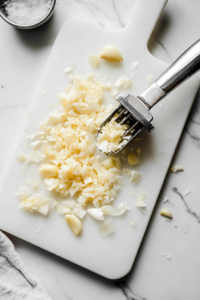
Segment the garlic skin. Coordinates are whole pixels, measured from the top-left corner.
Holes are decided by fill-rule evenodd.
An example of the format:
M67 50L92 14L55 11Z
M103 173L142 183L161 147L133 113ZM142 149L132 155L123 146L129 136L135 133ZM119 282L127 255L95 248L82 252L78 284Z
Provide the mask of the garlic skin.
M83 227L81 222L77 217L73 215L67 214L65 217L65 218L70 229L74 234L75 235L77 236L78 235L82 232Z
M123 57L121 52L120 52L118 48L113 45L108 45L104 46L101 52L100 57L101 58L107 61L112 62L119 62L123 61Z
M163 216L168 217L166 218L172 219L173 218L171 212L169 210L165 209L163 210L161 210L160 214Z

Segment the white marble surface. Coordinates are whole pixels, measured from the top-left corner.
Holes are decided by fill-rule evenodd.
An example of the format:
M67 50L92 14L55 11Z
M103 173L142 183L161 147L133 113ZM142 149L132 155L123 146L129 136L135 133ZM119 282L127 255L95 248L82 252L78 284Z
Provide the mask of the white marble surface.
M135 263L130 273L124 278L116 282L109 281L64 260L46 252L19 239L11 236L17 250L33 273L38 276L53 299L88 299L117 299L182 300L191 299L196 300L200 298L199 278L200 274L200 243L199 239L200 229L199 179L200 145L200 95L198 95L187 123L174 158L173 164L182 164L186 170L178 174L168 174L149 226ZM57 5L55 13L51 21L41 28L32 32L24 32L16 30L0 20L0 34L1 38L0 51L1 62L0 77L0 136L1 140L0 157L0 166L3 171L6 165L6 158L12 146L22 119L27 112L31 96L39 79L38 74L41 74L53 42L58 31L65 19L74 16L80 16L91 20L107 28L120 28L128 22L135 1L128 0L123 1L117 0L91 1L60 0ZM199 0L169 0L165 9L149 43L149 48L153 55L167 62L171 61L199 37L200 20L199 18L200 4ZM174 217L173 222L164 222L159 214L160 208L170 208ZM175 186L182 196L188 188L192 193L184 197L185 201L173 190ZM171 261L161 256L162 252L171 253ZM161 202L167 195L170 201L164 204Z

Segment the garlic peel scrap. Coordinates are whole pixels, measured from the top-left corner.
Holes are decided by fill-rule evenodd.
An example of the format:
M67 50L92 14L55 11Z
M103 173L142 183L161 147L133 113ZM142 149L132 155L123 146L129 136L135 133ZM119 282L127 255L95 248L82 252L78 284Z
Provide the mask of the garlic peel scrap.
M114 226L112 222L111 218L107 220L98 227L98 230L101 235L104 236L108 235L115 231Z

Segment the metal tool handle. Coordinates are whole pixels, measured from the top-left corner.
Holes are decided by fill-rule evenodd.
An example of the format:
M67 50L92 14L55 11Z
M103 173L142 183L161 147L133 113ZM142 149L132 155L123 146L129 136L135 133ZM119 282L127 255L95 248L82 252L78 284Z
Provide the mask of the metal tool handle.
M200 39L196 42L189 48L174 62L158 77L156 81L139 96L144 103L149 109L159 102L162 99L166 96L178 86L193 75L200 70Z

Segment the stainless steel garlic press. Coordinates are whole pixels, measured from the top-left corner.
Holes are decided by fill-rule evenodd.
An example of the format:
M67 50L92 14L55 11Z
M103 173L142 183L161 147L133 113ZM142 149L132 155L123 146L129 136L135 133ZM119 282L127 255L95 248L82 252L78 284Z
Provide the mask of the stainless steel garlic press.
M174 62L160 75L156 81L152 84L142 93L136 97L132 95L128 95L124 98L121 94L117 94L115 97L120 104L108 117L101 125L98 134L102 131L103 126L112 120L117 122L121 124L127 124L128 128L121 137L121 141L124 141L124 138L131 135L126 144L123 143L122 147L118 150L111 153L118 153L145 128L150 132L155 128L151 123L153 119L153 117L149 110L172 91L182 83L188 79L197 72L200 68L200 39L189 48Z

